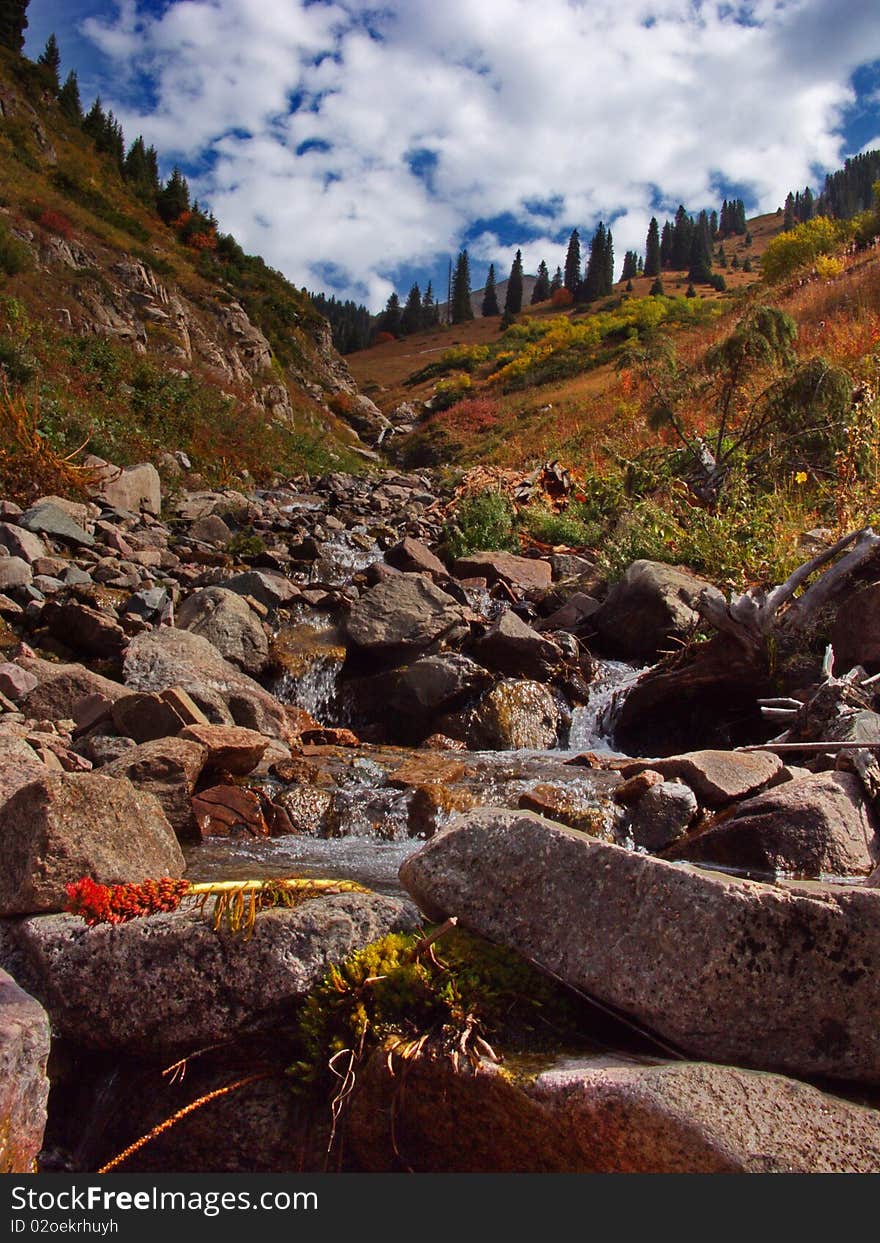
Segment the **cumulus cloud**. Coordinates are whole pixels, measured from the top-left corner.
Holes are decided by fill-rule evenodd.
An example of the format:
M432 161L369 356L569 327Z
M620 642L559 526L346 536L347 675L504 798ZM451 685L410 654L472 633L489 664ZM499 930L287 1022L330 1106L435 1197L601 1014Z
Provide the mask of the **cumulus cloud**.
M755 0L737 5L696 0L443 0L388 0L380 9L368 0L272 0L171 0L159 14L137 0L120 0L115 16L83 27L111 63L104 98L122 120L127 134L143 133L165 157L208 167L193 183L227 229L302 286L324 286L331 269L342 293L381 305L397 271L425 267L468 240L472 255L505 275L518 243L529 271L545 256L552 269L561 258L560 240L575 225L586 238L599 219L612 222L617 252L642 247L650 214L718 205L719 187L735 186L753 211L774 210L789 189L811 183L842 160L841 119L854 99L850 76L859 65L880 58L880 29L871 0L817 0ZM144 105L143 81L152 85Z

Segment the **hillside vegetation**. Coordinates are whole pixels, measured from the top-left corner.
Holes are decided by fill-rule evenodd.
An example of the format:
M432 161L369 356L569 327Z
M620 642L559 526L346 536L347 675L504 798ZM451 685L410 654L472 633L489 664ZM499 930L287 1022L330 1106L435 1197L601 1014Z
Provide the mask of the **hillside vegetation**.
M208 482L249 474L263 480L277 472L364 467L363 448L353 430L331 411L329 402L357 391L348 370L331 345L328 325L307 297L257 257L249 256L195 207L166 223L148 198L122 176L117 161L62 111L43 67L0 49L0 366L4 388L0 485L6 495L28 494L27 464L36 434L44 443L43 466L51 451L63 458L81 447L122 464L179 450Z
M503 332L499 317L481 318L375 346L348 359L359 384L395 422L402 402L421 411L415 427L390 441L387 450L406 466L435 465L460 473L479 461L495 469L488 491L497 539L590 549L612 576L637 556L687 564L728 587L779 578L805 557L806 531L829 531L879 521L877 368L880 361L880 261L874 248L880 217L876 208L846 222L817 217L784 232L782 212L750 220L752 272L728 271L728 290L686 297L687 273L663 273L664 295L649 296L650 278L615 286L612 296L582 308L537 304ZM563 463L576 483L567 503L512 505L511 484L552 459ZM487 490L486 470L465 478L463 490Z

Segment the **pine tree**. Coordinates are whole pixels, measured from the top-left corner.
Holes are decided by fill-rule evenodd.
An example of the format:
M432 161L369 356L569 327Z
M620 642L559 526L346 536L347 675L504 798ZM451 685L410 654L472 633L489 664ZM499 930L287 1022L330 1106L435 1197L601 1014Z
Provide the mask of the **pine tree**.
M377 327L379 331L386 332L396 337L400 331L401 323L401 309L398 295L395 291L390 294L384 311L380 317Z
M670 269L672 262L672 256L674 236L674 227L672 221L665 221L661 232L660 243L660 266L662 270Z
M646 274L644 262L640 255L638 258L637 275L640 277Z
M633 287L632 280L628 279L625 286L626 292L633 292Z
M662 280L659 274L654 281L649 291L650 296L660 296L664 295L664 288Z
M710 236L710 242L714 242L719 232L719 219L718 212L713 209L709 216Z
M689 281L701 283L707 282L711 276L712 262L708 219L704 211L698 221L693 231L689 260L688 277Z
M592 301L611 292L611 282L609 278L609 256L613 268L613 249L609 250L609 233L605 230L604 222L600 221L591 241L590 252L586 272L579 295L579 300Z
M785 200L783 224L783 231L789 231L794 228L796 222L795 215L795 203L793 194L789 192Z
M60 70L61 58L56 37L53 32L48 39L43 52L38 58L37 63L44 67L52 90L57 95L60 89Z
M188 183L178 167L175 167L167 182L157 196L156 207L159 215L166 224L171 224L185 212L190 210L190 201Z
M432 283L429 279L422 301L422 329L429 329L435 327L439 321L439 309L436 304L433 293Z
M581 282L581 250L578 230L574 229L570 236L565 262L564 275L564 286L572 292L573 296L577 297L577 292Z
M100 96L97 96L93 104L83 120L83 131L97 144L102 138L104 134L107 120L106 114L104 113Z
M661 267L660 236L658 222L656 217L652 217L650 223L646 239L645 254L643 270L645 276L658 276Z
M614 277L614 256L612 231L608 227L605 236L602 277L602 296L610 295L613 291Z
M560 289L564 287L564 279L562 270L560 266L557 267L550 283L550 298Z
M417 332L421 329L423 311L421 290L418 284L414 283L409 292L401 318L400 331L405 335Z
M676 213L673 231L673 239L670 260L670 266L676 270L686 269L689 264L694 223L686 211L683 205L679 205Z
M535 282L530 302L532 305L546 301L551 297L551 283L548 268L546 262L542 259L539 263Z
M484 317L496 316L500 315L500 310L497 297L495 269L494 264L490 264L487 276L481 310L481 315Z
M475 318L471 302L471 288L468 253L466 249L459 253L455 271L452 282L451 315L451 323L457 323L464 322Z
M628 250L625 254L621 275L621 280L626 281L630 280L637 275L638 269L638 257L635 251Z
M746 256L744 260L742 269L744 273L751 273L753 269L751 260L749 256Z
M504 317L509 318L515 317L521 311L523 292L523 269L521 252L518 248L512 265L507 288L504 311Z
M26 14L29 0L0 0L0 45L9 48L18 53L22 53L24 48L24 32L28 25Z
M76 71L71 70L59 92L59 106L63 116L73 124L82 125L83 121L82 107Z

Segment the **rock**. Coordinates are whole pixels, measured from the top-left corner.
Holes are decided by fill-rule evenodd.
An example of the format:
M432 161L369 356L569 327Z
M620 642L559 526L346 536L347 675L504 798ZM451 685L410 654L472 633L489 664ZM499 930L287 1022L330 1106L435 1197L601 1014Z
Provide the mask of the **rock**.
M42 620L51 635L73 650L93 657L119 660L129 640L117 621L106 613L75 600L67 600L63 602L50 601L44 606Z
M270 574L262 571L250 570L233 576L223 581L223 588L243 596L249 596L269 608L283 607L299 595L299 589L287 579L277 574Z
M473 716L470 745L477 749L517 750L522 749L546 750L556 744L559 727L559 713L555 699L546 687L537 682L505 679L490 690L483 698Z
M100 695L112 702L127 694L126 688L119 683L93 672L81 664L66 664L56 665L34 658L21 658L16 663L39 679L38 686L26 696L22 703L22 709L29 718L56 720L75 718L78 702L92 695Z
M663 778L660 773L651 769L644 769L627 779L613 791L613 800L623 806L635 807L651 787L661 783Z
M676 857L718 866L727 866L773 873L780 872L807 877L868 875L880 858L880 844L875 835L875 823L857 776L842 772L822 772L788 782L739 804L732 816L676 848Z
M187 692L213 724L236 724L285 740L288 730L284 708L257 683L224 659L213 645L201 636L169 627L136 635L129 645L123 668L125 683L133 690L159 692L169 688L178 688Z
M562 653L558 645L540 634L524 622L511 610L506 610L482 637L474 642L472 649L475 658L483 665L513 676L546 681L557 671L562 661Z
M345 623L346 635L354 645L366 652L379 653L422 649L466 632L463 608L422 574L398 574L378 584L362 595L353 607Z
M698 621L696 607L701 591L708 586L707 582L679 568L645 560L637 560L630 565L621 580L615 584L602 606L592 618L601 636L611 649L626 657L636 658L653 656L666 647L672 638L684 636Z
M162 738L128 747L120 756L104 764L100 775L110 777L125 777L137 788L155 797L178 837L196 837L196 828L191 801L192 795L208 755L208 748L197 740L180 737L176 738Z
M467 771L467 766L463 761L444 755L437 755L414 753L400 765L389 772L387 780L389 785L403 789L437 783L448 787L460 781Z
M189 539L222 547L226 546L232 538L232 531L219 515L211 514L195 520L190 526L187 533Z
M25 697L38 686L38 680L35 676L19 666L9 662L1 662L0 667L0 693L17 702Z
M95 543L95 539L59 505L54 502L45 500L37 503L18 518L18 525L33 533L48 535L75 546L92 547Z
M11 556L0 556L0 590L5 591L29 585L32 581L33 575L30 564L22 558Z
M299 741L305 748L310 746L321 747L357 747L361 745L358 736L352 731L343 727L319 727L301 729L299 733Z
M597 803L596 797L577 787L554 786L548 783L540 783L521 794L518 803L519 807L536 812L545 817L594 836L608 838L610 828L607 815Z
M276 794L275 799L283 808L289 819L292 832L320 837L331 836L334 828L333 805L333 795L328 791L315 786L297 785L285 789Z
M430 919L456 914L462 925L496 942L508 945L565 982L623 1013L694 1058L806 1076L822 1075L880 1084L880 1030L875 1019L880 1001L880 892L864 886L769 885L725 876L633 852L521 812L483 808L454 823L403 862L399 877Z
M388 564L401 571L426 573L440 577L446 577L447 571L442 561L421 541L406 536L402 541L396 544L385 552L385 559Z
M30 564L46 555L46 548L39 536L16 524L9 522L0 522L0 546L5 547L12 557L19 558Z
M783 764L779 757L769 752L735 752L720 750L706 750L692 752L668 758L634 762L621 766L621 774L627 779L646 769L654 770L666 778L680 778L693 790L702 806L713 809L719 809L737 800L747 797L778 779Z
M873 674L880 666L880 583L874 583L848 596L838 611L833 624L830 637L835 656L835 671L839 676L856 665L861 665Z
M552 584L552 568L548 562L540 559L522 557L499 551L480 551L458 559L454 563L453 572L458 579L483 578L491 585L499 581L519 590L530 598L540 597Z
M542 631L550 631L559 630L573 632L578 632L586 628L588 622L593 630L591 620L601 607L600 602L593 597L582 592L574 592L562 605L540 621L538 628Z
M12 735L0 734L0 806L16 791L45 772L45 766L32 746L23 738Z
M384 1051L360 1073L347 1118L347 1140L361 1168L386 1173L404 1168L419 1173L638 1173L642 1174L875 1172L880 1158L880 1115L876 1110L829 1095L812 1086L780 1075L702 1063L634 1060L603 1054L559 1058L532 1073L509 1075L503 1067L482 1059L474 1066L462 1059L456 1069L450 1057L422 1056L405 1064L405 1091L401 1090L401 1067Z
M186 693L177 688L155 693L126 693L111 705L112 721L119 733L142 743L176 735L189 724L208 724L206 717Z
M177 627L199 635L213 644L223 657L251 676L256 676L265 670L269 662L269 642L263 625L243 597L222 587L210 587L191 595L178 610L176 621Z
M419 923L416 910L405 900L372 894L348 893L311 899L292 909L278 908L259 913L250 941L224 930L214 933L208 919L190 911L137 919L123 925L88 928L80 917L62 915L25 919L3 927L4 960L14 955L27 986L48 1010L55 1035L92 1049L123 1051L150 1057L187 1055L204 1046L228 1041L245 1032L270 1031L289 1020L293 1005L323 979L328 967L390 932L415 930Z
M47 772L16 791L3 805L0 821L0 916L63 910L67 899L65 885L87 875L102 883L137 881L150 877L181 876L185 862L172 830L158 802L123 779L93 774L59 774Z
M152 588L135 592L126 599L119 610L121 614L128 614L147 619L152 619L164 613L169 604L169 598L167 590L161 587Z
M49 1083L46 1071L50 1045L49 1019L41 1005L20 988L11 976L0 969L0 1174L32 1174L36 1172L36 1161L42 1146L47 1114Z
M236 833L246 832L254 836L268 836L270 829L264 817L260 800L255 792L231 784L220 784L201 791L192 799L192 811L200 837L230 836Z
M652 785L638 802L630 818L628 829L634 845L650 852L663 850L681 838L698 815L698 803L695 795L688 785L673 782L663 781Z
M95 481L90 494L100 499L110 508L136 513L145 512L158 516L161 510L162 497L159 473L151 463L144 463L127 468L115 466L93 455L88 455L84 464L94 472Z
M444 652L421 658L391 675L392 684L386 696L394 713L415 720L419 727L426 727L434 713L441 711L452 711L483 693L492 684L492 677L483 667L464 655L450 652Z
M253 771L259 764L269 745L269 739L254 731L242 727L204 724L186 726L179 735L180 740L191 740L206 749L205 768L209 771L220 771L233 775L245 775Z

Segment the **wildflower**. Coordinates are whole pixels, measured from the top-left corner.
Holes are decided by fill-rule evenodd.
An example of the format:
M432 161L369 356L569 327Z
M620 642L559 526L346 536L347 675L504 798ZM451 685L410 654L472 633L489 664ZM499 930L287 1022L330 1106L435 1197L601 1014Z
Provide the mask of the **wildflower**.
M808 476L805 471L799 471L795 473L794 480L796 484L801 485L807 482Z

